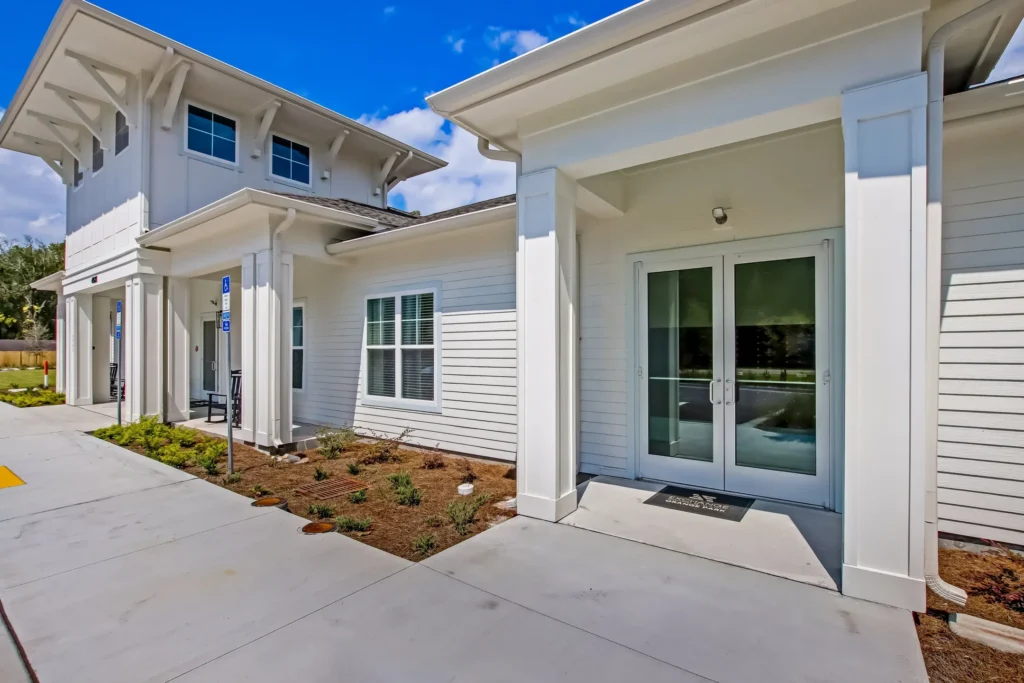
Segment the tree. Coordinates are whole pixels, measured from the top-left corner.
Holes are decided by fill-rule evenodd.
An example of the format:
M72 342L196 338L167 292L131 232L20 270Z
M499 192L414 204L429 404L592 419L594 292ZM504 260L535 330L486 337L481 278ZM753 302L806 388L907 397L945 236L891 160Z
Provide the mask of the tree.
M26 305L33 314L33 321L41 321L43 335L50 335L53 329L44 322L56 319L56 295L52 292L44 292L32 290L30 283L62 269L64 262L64 243L47 244L29 237L22 243L11 240L0 238L0 339L15 339L23 336L26 317ZM37 330L31 334L40 334Z

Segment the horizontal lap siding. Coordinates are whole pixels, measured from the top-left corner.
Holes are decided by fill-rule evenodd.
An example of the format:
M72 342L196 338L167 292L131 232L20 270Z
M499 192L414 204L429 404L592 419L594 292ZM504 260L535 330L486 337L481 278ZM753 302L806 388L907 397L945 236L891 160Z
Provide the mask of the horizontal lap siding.
M464 453L513 461L516 455L516 323L515 300L515 225L508 223L416 242L415 246L399 246L355 255L354 264L334 267L296 258L295 297L307 301L307 390L295 395L295 414L298 421L336 426L353 425L362 430L392 435L411 428L411 443ZM441 283L441 344L442 410L441 414L360 405L364 297L369 293L435 282Z
M943 247L943 313L940 339L939 456L938 491L940 531L1024 544L1024 163L1019 155L1024 136L1007 127L988 130L979 127L976 134L947 141Z

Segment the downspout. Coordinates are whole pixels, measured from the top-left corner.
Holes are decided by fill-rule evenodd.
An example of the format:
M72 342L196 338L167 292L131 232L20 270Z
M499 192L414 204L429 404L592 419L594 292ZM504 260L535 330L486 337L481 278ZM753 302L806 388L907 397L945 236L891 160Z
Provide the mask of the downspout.
M288 208L285 218L273 231L271 237L271 268L274 287L272 324L276 333L271 335L272 340L282 334L282 315L280 295L280 272L278 266L280 259L280 235L292 227L296 218L296 209ZM279 382L281 365L280 343L276 343L271 353L272 367L269 375L271 384L269 388L271 397L277 396L278 400L282 400L278 386ZM272 441L275 448L283 447L284 443L280 438L281 430L281 423L279 406L277 402L271 400L270 405L273 411L272 420Z
M522 158L520 154L514 152L492 148L490 141L482 137L478 137L478 142L477 147L480 154L486 158L499 161L514 162L516 165L516 173L517 181L522 171Z
M925 409L926 413L925 458L925 555L924 569L926 584L939 597L961 606L967 602L965 591L944 581L939 575L938 556L937 469L939 335L941 320L941 296L943 164L944 68L946 46L951 38L979 22L1001 14L1022 0L990 0L977 8L949 22L937 30L930 40L927 55L928 93L927 168L926 363Z

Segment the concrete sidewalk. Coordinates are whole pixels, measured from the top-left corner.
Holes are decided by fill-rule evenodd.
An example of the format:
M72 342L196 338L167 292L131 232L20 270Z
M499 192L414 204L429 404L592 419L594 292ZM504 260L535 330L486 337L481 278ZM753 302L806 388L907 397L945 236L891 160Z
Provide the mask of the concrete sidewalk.
M338 535L307 537L297 532L302 519L277 510L255 510L244 498L81 433L104 423L103 416L65 407L17 410L0 404L0 459L26 481L26 486L0 490L0 597L42 683L91 682L283 680L310 681L617 681L911 681L927 681L910 614L797 583L571 527L516 518L416 565Z

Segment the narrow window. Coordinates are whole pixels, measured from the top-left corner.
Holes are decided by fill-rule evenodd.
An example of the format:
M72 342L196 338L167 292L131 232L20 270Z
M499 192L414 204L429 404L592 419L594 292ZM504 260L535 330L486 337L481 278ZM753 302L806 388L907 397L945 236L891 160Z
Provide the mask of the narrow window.
M273 176L308 185L310 181L310 151L308 147L275 135L272 138L271 163L271 172Z
M80 162L76 159L74 159L73 164L73 187L77 188L81 185L84 175L80 167Z
M395 397L396 380L395 365L396 356L395 339L395 297L387 297L367 300L367 393L372 396Z
M129 146L130 138L130 130L125 117L119 110L115 114L115 156L119 155L125 149Z
M292 343L292 388L300 390L304 389L304 305L293 306Z
M232 163L236 163L236 122L229 118L208 111L192 105L188 105L187 130L187 148L194 152Z
M434 401L435 350L434 345L434 294L429 292L402 296L401 320L402 324L401 347L402 381L402 398L421 401Z
M101 146L99 139L93 136L92 141L92 172L94 175L103 168L104 162L104 151Z

